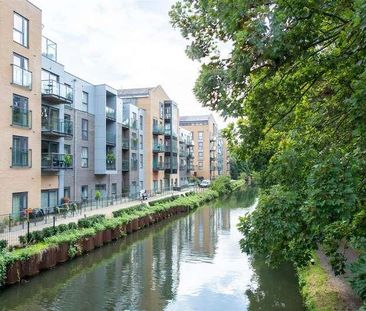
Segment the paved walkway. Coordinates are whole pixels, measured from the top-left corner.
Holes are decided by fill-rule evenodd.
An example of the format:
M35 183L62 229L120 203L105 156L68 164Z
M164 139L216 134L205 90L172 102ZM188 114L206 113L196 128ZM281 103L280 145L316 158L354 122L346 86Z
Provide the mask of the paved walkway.
M136 200L118 204L86 210L82 209L75 214L71 215L55 215L55 225L66 224L73 222L77 223L79 219L99 214L103 214L107 217L112 217L112 213L117 210L130 207L140 203L140 200ZM7 240L9 245L16 246L14 245L19 245L19 236L25 235L27 232L27 224L25 224L23 228L21 225L15 228L11 228L11 230L0 234L0 240ZM52 216L47 219L37 222L29 224L29 232L45 229L44 228L53 226L54 217ZM173 191L168 194L161 195L159 196L157 195L143 202L151 202L165 198L170 197L174 195L183 194L192 191L201 191L196 188L187 188L181 191Z

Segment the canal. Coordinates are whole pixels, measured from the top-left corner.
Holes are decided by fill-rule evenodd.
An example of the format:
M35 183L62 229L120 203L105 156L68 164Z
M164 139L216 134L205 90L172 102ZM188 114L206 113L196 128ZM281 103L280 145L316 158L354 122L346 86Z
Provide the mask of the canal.
M283 310L304 311L295 274L290 265L285 265L275 270L269 269L262 260L240 253L239 242L241 236L236 227L238 217L255 206L255 190L245 192L236 193L226 198L214 202L200 208L192 214L169 220L128 236L121 240L96 250L88 255L74 260L42 274L22 284L7 288L0 292L0 310L153 310L203 310L262 310L266 311Z

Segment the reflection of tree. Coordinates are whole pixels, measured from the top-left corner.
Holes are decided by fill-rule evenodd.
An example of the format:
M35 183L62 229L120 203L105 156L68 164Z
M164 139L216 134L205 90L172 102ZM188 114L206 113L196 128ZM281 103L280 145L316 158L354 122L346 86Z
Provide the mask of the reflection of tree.
M272 310L270 311L281 310L302 311L306 308L298 307L302 305L302 299L299 293L298 283L295 274L294 270L290 264L285 264L275 269L268 267L261 258L253 258L251 263L254 271L254 277L253 284L257 283L255 288L248 289L246 292L249 302L248 310L255 311L263 310L265 311Z

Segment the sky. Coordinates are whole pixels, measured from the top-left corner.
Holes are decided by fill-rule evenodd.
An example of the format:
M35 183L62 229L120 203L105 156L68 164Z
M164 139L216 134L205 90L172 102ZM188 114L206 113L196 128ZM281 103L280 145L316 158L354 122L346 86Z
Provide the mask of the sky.
M148 87L161 85L171 99L178 103L181 115L194 115L211 113L207 108L203 108L197 101L193 93L194 83L198 76L200 64L189 59L184 52L187 42L181 36L178 29L173 29L169 22L168 12L175 0L30 0L43 11L43 35L56 42L58 46L58 62L65 64L65 70L94 84L101 84L105 83L117 89L126 88ZM223 119L213 113L221 128L225 126Z

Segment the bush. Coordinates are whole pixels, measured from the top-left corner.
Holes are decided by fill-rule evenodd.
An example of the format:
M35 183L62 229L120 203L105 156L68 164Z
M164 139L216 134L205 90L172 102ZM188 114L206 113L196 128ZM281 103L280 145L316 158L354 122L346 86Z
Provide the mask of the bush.
M230 193L232 190L232 185L231 180L229 176L221 176L219 177L218 177L212 182L211 189L218 192L220 194L218 195L222 195Z
M6 240L0 240L0 253L6 249L7 245L8 244Z
M78 223L78 227L81 228L90 228L94 225L100 222L105 219L105 215L96 215L88 217L81 219L79 219Z

